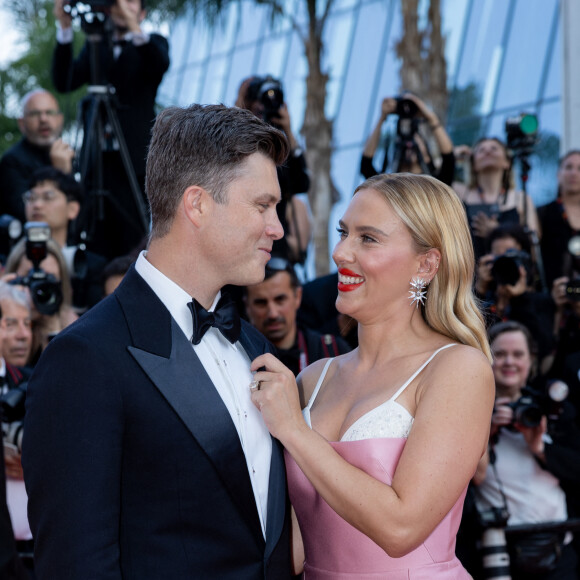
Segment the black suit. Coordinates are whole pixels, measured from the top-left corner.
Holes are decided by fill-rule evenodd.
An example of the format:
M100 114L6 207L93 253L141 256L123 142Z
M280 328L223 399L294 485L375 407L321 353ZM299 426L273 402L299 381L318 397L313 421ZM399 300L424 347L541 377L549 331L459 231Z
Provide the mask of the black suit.
M38 169L52 165L48 148L37 147L23 137L18 143L5 152L0 162L0 214L9 214L23 222L26 221L24 205L22 195L30 188L32 175Z
M114 59L112 47L103 41L98 44L96 52L101 72L94 79L88 42L83 48L77 58L73 59L72 43L56 44L53 57L52 76L55 87L60 92L70 92L84 85L94 83L113 86L115 90L114 100L115 108L135 173L143 194L145 164L151 129L155 118L155 102L158 88L169 65L169 49L167 39L157 34L151 34L149 41L139 47L130 42L124 45L118 58ZM92 237L88 248L110 259L130 252L140 243L146 232L142 225L121 158L117 151L104 152L104 189L112 194L104 201L104 208L99 207L95 200L88 199L83 210L90 215L81 214L80 220L104 216L105 221ZM95 186L92 165L94 158L84 150L83 154L90 159L85 187L89 194ZM85 134L85 150L89 139L91 147L97 142L97 138L88 138ZM90 110L90 105L85 112L85 124ZM145 196L142 203L146 206Z
M45 350L30 380L27 399L23 463L29 499L29 515L36 546L36 572L39 579L129 579L142 580L211 578L238 580L279 579L290 578L288 510L283 457L280 445L273 439L266 536L264 542L247 466L237 431L224 404L186 337L152 290L132 266L117 291L56 337ZM245 321L239 339L250 359L268 350L267 342Z

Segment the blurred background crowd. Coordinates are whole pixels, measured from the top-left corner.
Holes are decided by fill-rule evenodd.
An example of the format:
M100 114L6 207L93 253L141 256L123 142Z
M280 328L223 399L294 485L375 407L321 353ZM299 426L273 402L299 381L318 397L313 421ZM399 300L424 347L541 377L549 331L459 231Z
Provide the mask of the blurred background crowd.
M433 0L429 3L363 0L318 3L296 0L270 25L268 3L226 2L224 12L195 12L198 2L122 0L80 2L52 0L37 5L49 66L36 76L18 77L20 60L0 72L4 77L0 139L0 364L7 505L11 519L5 577L33 578L33 539L26 519L26 497L19 458L27 378L50 339L114 290L146 244L149 221L144 182L145 155L154 115L164 105L221 102L247 109L286 133L291 151L286 164L277 171L283 198L277 209L286 236L276 243L264 283L237 291L240 312L274 344L282 361L297 374L312 361L345 352L357 346L356 327L336 311L337 276L329 262L337 220L356 184L382 171L431 174L453 188L463 202L474 245L474 289L487 319L498 395L487 452L470 486L457 552L474 578L577 578L580 498L580 136L568 130L580 126L580 118L565 118L571 85L580 87L580 74L566 58L569 37L580 12L565 0ZM20 557L11 560L9 548L16 549ZM179 17L167 22L172 8ZM311 49L302 55L301 42Z

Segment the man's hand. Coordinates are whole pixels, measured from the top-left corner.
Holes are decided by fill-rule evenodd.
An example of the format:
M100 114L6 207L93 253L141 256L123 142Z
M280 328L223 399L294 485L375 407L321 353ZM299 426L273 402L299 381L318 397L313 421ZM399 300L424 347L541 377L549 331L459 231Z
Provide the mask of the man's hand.
M61 139L59 137L52 145L49 152L52 166L60 170L64 173L68 174L72 173L72 163L75 153L73 149Z
M72 20L71 15L64 11L65 0L55 0L54 3L53 13L56 21L60 24L61 29L69 29L72 25Z
M5 462L6 476L11 479L24 480L21 459L21 455L14 453L5 453Z

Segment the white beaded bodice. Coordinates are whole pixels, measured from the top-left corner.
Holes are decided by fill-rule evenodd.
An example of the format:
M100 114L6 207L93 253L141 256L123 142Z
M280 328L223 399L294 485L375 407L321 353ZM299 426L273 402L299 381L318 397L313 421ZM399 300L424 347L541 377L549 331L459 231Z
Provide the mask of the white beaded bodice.
M455 345L457 343L450 343L436 350L429 358L397 391L391 398L363 415L349 427L342 437L340 441L356 441L377 438L407 438L412 426L414 419L407 409L400 404L396 400L405 389L418 375L440 351ZM333 359L329 359L326 363L316 385L312 395L307 405L303 410L303 415L307 424L311 427L310 411Z

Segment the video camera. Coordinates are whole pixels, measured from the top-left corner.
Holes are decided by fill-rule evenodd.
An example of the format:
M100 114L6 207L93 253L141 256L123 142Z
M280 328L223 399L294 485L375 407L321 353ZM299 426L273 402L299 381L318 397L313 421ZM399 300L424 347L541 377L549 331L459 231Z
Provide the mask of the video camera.
M61 283L53 275L46 272L40 268L40 264L47 256L47 242L50 238L50 227L45 222L29 222L24 225L26 240L26 256L32 262L33 266L26 276L14 278L9 284L27 286L30 292L33 303L40 314L53 315L59 310L63 299Z
M530 153L533 148L538 142L538 119L536 115L521 112L518 116L506 118L505 127L507 147L517 153L521 153L525 154Z
M558 419L562 412L563 402L567 398L569 391L569 387L564 382L557 380L548 382L545 392L538 391L529 387L522 388L522 394L519 399L506 405L513 409L513 423L517 423L526 427L537 427L540 423L543 416L546 416L550 421L554 421Z
M282 85L280 81L269 75L265 77L254 77L248 87L245 99L248 102L259 102L264 106L262 118L266 122L272 124L272 119L278 117L278 113L284 102L284 95Z
M523 266L527 274L528 281L530 281L532 269L532 260L529 253L515 249L508 249L504 254L499 256L494 259L491 272L493 278L498 285L515 285L520 278L520 267Z

